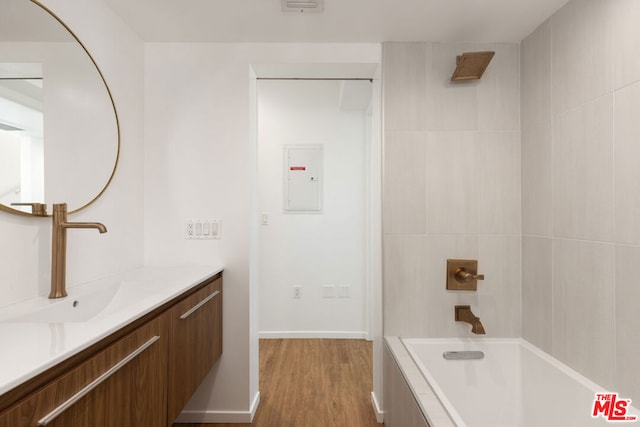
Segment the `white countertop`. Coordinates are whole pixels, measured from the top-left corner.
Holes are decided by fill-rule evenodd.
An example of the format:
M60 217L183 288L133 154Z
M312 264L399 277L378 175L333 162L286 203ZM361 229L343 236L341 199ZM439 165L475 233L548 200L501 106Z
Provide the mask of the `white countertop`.
M109 335L183 293L194 286L223 271L223 265L211 266L167 267L147 267L104 278L68 288L68 296L58 300L49 300L44 296L9 306L0 308L0 340L2 347L0 354L0 395L94 344ZM86 321L57 323L12 321L1 320L17 316L22 312L42 308L65 299L70 303L96 287L106 287L114 290L110 296L110 303L96 316Z

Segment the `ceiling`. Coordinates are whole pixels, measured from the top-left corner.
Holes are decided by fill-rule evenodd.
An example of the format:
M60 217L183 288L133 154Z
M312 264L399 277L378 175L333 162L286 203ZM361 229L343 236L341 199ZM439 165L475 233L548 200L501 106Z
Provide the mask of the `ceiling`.
M569 0L325 0L323 13L285 13L281 11L280 0L104 0L146 42L351 42L417 41L452 42L456 41L479 42L519 42Z

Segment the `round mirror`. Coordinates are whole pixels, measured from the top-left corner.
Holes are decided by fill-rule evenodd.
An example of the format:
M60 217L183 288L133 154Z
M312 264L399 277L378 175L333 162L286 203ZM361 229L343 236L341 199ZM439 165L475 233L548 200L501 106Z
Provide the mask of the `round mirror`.
M38 211L39 204L47 204L50 210L53 203L67 203L70 212L75 212L89 205L103 193L114 175L118 160L120 141L119 124L112 96L101 72L85 47L64 23L45 7L34 0L2 0L0 7L0 209L24 215L44 215Z

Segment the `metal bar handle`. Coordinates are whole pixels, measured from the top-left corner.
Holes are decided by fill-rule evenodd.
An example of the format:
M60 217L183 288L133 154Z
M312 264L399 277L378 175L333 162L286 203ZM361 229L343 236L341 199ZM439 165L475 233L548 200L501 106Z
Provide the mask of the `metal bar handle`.
M216 291L205 298L189 310L180 316L180 320L183 320L187 318L192 314L199 309L208 302L215 297L220 294L220 291L216 290Z
M160 339L160 336L154 336L141 346L109 369L62 404L38 421L38 426L46 426L98 386L135 358Z

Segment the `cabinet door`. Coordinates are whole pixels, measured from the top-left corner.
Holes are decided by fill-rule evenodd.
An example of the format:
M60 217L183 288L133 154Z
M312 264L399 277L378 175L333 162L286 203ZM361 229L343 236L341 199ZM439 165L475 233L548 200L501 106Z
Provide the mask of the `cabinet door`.
M42 388L15 406L0 414L0 427L30 427L37 426L62 427L156 427L166 424L166 404L167 332L166 318L160 317L142 326Z
M170 323L171 339L169 351L168 388L168 425L171 425L202 381L209 372L222 352L222 278L220 277L195 293L177 304L170 311Z

